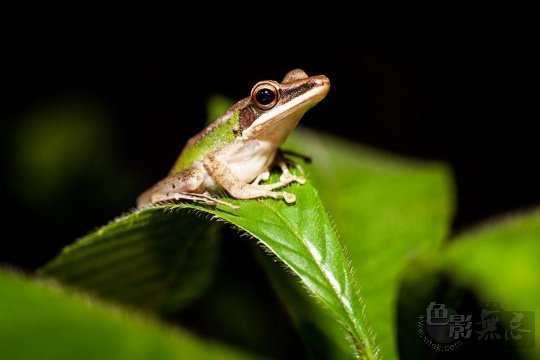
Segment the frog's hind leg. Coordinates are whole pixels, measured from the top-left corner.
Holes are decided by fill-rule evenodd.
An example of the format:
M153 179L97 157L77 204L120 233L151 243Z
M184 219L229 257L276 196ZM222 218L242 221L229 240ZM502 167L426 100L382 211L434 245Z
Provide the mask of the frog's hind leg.
M157 183L138 197L137 202L137 207L140 208L147 207L156 204L156 199L159 199L160 203L162 198L168 198L172 201L174 197L169 196L176 193L192 194L191 193L203 193L204 178L203 175L199 170L194 169L190 169L180 173L172 174Z
M202 202L211 205L226 205L236 210L236 206L218 199L214 197L207 192L204 192L204 175L198 169L189 169L180 173L172 174L159 182L140 196L137 201L137 208L143 208L158 204L171 203L175 203L183 200L197 202Z
M251 183L246 183L242 181L235 175L232 172L224 161L220 160L216 154L209 154L203 163L208 172L216 181L222 187L233 197L237 199L246 199L272 197L277 199L282 198L288 203L293 203L297 200L295 195L284 191L273 191L288 184L296 179L293 174L284 181L280 181L273 183L260 185L259 182L268 178L268 174L264 172Z
M202 202L209 205L225 205L235 210L239 209L239 207L230 203L226 202L214 197L207 192L201 193L194 193L174 192L172 193L156 193L151 196L151 203L154 204L175 203L179 202L183 200L195 202Z

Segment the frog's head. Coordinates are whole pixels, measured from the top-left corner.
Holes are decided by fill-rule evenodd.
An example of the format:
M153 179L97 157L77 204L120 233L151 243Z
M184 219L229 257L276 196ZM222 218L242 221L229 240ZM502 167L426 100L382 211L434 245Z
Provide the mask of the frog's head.
M258 82L252 89L250 98L246 99L247 104L240 112L239 116L240 126L242 130L242 139L266 139L278 144L281 144L296 126L305 112L324 98L330 89L330 80L325 75L309 76L302 70L296 69L287 73L282 82L267 80Z

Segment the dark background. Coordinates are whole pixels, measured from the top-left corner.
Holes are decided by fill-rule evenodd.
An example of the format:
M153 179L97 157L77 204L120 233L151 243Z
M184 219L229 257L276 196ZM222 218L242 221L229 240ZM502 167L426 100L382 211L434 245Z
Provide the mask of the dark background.
M211 36L194 39L188 29L167 34L81 35L35 33L24 39L6 39L3 44L2 98L0 134L0 206L3 214L0 230L0 261L30 270L42 265L68 243L130 209L139 193L168 172L186 140L204 126L206 99L213 94L222 94L237 100L247 96L254 83L262 79L281 79L287 71L300 66L309 74L326 74L333 84L328 97L304 117L303 124L390 152L421 159L446 161L454 170L457 193L456 231L498 214L534 206L540 201L540 172L538 164L538 128L536 35L527 29L519 29L502 21L499 25L464 29L458 24L440 30L436 28L330 32L315 33L267 26L250 29L211 31Z

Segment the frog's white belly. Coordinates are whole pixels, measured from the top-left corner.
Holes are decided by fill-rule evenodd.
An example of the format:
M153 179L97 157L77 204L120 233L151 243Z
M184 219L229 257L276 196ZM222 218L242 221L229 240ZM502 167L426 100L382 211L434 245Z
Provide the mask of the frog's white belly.
M259 140L249 140L236 143L232 143L225 148L220 150L218 157L219 160L225 163L234 176L244 183L250 183L261 173L269 169L274 159L277 148L272 142ZM219 187L211 176L207 172L204 168L201 163L199 168L205 175L205 186L210 189L214 189Z

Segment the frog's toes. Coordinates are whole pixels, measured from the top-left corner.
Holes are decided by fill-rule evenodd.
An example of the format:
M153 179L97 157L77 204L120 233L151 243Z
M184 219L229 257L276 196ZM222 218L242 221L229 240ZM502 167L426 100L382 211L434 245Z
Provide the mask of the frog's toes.
M282 194L285 201L285 202L290 204L296 202L296 196L294 194L286 192L283 192Z
M287 171L288 172L283 172L281 176L280 177L280 182L287 184L294 182L296 182L300 184L304 184L306 183L306 179L303 177L294 175L291 173Z

